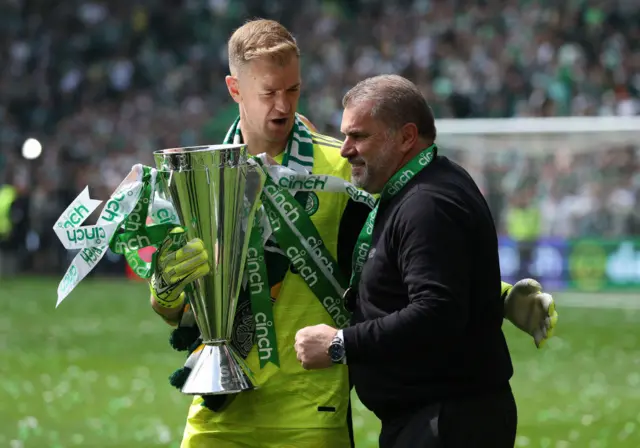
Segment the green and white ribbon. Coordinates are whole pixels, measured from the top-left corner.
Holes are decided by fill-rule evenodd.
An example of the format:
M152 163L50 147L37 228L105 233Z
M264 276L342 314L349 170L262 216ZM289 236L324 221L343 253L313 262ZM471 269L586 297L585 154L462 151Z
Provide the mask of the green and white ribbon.
M348 194L350 198L356 202L367 204L371 209L375 206L376 200L371 194L359 189L352 184L339 177L326 175L312 175L299 173L287 167L279 165L267 165L267 159L265 153L257 157L265 168L267 173L275 185L282 189L297 191L310 191L344 193Z
M177 218L170 222L165 217L165 223L147 228L146 221L155 188L156 170L137 164L116 189L104 206L96 225L81 226L88 216L95 211L102 201L91 199L87 186L61 215L52 228L66 249L80 251L73 260L58 287L56 308L86 276L94 269L110 247L117 253L124 254L131 265L137 267L137 273L146 278L150 276L152 264L142 261L136 252L140 248L160 244L169 230L176 224ZM153 212L158 216L175 217L175 210L157 207ZM122 228L125 232L117 233Z
M255 334L255 343L257 347L261 369L269 362L279 367L275 321L273 317L273 307L267 269L264 256L265 247L270 238L273 244L268 245L268 250L277 254L275 258L271 259L271 267L279 271L285 271L288 259L281 246L278 250L270 221L265 206L261 205L256 215L248 250L248 257L244 284L248 288L250 311L254 326L254 332L245 336L245 340L252 341ZM284 152L282 164L308 176L313 168L313 139L307 127L296 114L292 132ZM229 129L224 140L224 144L240 144L244 143L241 131L240 118L238 117ZM298 201L304 204L308 201L307 193L299 193L292 191L298 198L293 200L298 206ZM239 346L240 352L246 358L252 346ZM261 198L264 204L264 193ZM260 267L256 261L260 259ZM241 297L241 303L245 299ZM241 325L237 328L242 329Z
M248 284L254 321L256 328L256 341L261 368L270 362L279 366L276 342L276 330L273 320L272 302L266 284L266 267L263 263L264 272L259 270L256 260L263 260L265 234L272 235L293 268L302 278L334 321L338 328L344 328L349 324L350 315L345 306L343 296L349 281L342 276L339 266L325 245L315 226L298 200L292 195L292 191L321 191L347 194L354 200L374 207L375 199L343 179L335 176L302 174L283 166L269 164L266 154L261 155L250 159L250 163L258 165L267 175L261 198L262 203L260 211L268 219L264 220L256 219L249 246L250 259L247 266Z
M350 288L357 290L362 271L367 260L371 247L374 227L379 205L381 201L387 201L398 193L423 169L433 161L436 151L436 145L434 144L424 150L405 165L401 170L394 174L384 186L379 199L370 213L358 237L353 255L352 264L352 275L350 281Z
M256 342L261 368L270 362L279 367L279 361L273 311L271 300L268 276L264 255L264 246L262 230L259 219L255 219L250 237L249 245L247 254L246 275L250 296L252 297L252 310L255 327Z
M252 235L249 245L250 259L247 266L249 296L258 352L261 368L270 362L278 367L279 363L276 341L276 329L273 319L272 302L268 286L266 266L261 274L253 260L257 257L264 258L265 243L270 239L279 249L271 245L267 248L283 256L271 262L289 264L300 275L339 328L348 326L350 315L343 304L343 294L349 282L342 275L337 263L325 246L315 226L301 204L306 204L309 192L320 191L346 193L355 200L373 206L375 202L371 196L338 177L311 174L313 167L313 137L304 123L296 116L292 134L285 149L281 165L272 165L266 154L249 159L265 171L267 179L261 197L261 204L254 230L259 228L261 238ZM224 143L242 144L243 140L238 117L227 133ZM256 287L253 282L260 282Z
M283 156L282 165L272 164L265 153L249 160L265 170L267 180L261 196L261 204L254 227L254 232L259 229L260 237L253 235L249 243L249 256L246 281L255 329L256 342L261 368L270 362L279 366L276 341L276 329L273 319L273 306L268 285L266 265L259 269L256 260L264 260L264 249L280 254L270 262L284 265L275 268L280 272L289 264L300 275L340 329L349 324L350 314L345 308L343 298L349 280L343 277L337 263L326 247L303 205L307 203L309 193L318 191L346 193L355 201L367 204L372 209L376 200L370 195L338 177L312 174L314 158L314 140L310 131L300 118L296 116L292 132ZM225 144L243 144L239 117L229 129L224 140ZM264 247L269 239L273 244Z

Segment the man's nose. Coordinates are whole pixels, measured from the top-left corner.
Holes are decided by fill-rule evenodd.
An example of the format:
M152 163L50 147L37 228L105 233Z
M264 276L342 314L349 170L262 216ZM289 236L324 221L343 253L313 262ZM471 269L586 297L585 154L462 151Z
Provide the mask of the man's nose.
M355 148L351 141L350 140L348 136L343 142L342 147L341 145L340 153L343 158L347 158L355 154Z
M286 95L286 94L282 93L278 93L276 96L275 107L278 112L285 114L285 113L289 113L291 109L291 104Z

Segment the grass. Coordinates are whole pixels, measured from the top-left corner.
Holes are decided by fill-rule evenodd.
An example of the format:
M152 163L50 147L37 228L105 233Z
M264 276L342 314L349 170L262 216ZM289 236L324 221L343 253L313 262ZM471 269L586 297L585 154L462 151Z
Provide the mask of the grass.
M183 354L172 351L167 343L168 329L147 306L145 285L117 280L85 280L58 309L54 309L57 280L31 278L0 281L0 299L4 308L0 320L0 447L20 448L97 447L178 447L190 399L169 386L166 376L184 361ZM640 310L571 307L563 308L563 294L556 294L561 320L556 337L542 350L536 350L530 338L506 323L505 329L513 356L516 373L512 381L519 407L518 447L637 448L640 444ZM379 423L357 403L354 420L359 448L376 447Z

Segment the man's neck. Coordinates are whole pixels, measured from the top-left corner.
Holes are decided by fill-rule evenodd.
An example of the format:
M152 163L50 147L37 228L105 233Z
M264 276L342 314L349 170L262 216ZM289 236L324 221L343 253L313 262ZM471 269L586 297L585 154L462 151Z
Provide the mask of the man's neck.
M270 142L245 132L243 131L241 125L241 130L244 142L248 147L249 153L254 156L264 153L273 158L277 156L286 148L287 142L286 140L282 142Z
M247 144L249 153L254 156L264 153L273 158L279 155L285 149L286 145L286 141L281 143L277 143L269 142L248 136L243 135L245 144Z
M396 173L400 171L400 170L421 152L421 150L417 148L412 148L412 150L408 152L402 157L398 163L396 170L393 172Z
M401 160L396 171L399 171L407 164L419 154L434 143L428 143L428 142L421 141L415 145L411 150L407 152Z

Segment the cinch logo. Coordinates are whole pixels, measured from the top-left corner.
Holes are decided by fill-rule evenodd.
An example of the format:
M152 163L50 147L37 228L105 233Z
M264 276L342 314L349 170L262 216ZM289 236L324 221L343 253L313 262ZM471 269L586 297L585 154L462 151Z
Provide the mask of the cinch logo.
M90 266L92 266L97 263L102 256L105 248L101 247L94 247L83 249L80 253L81 258Z
M140 214L144 206L148 207L148 198L143 198L137 202L133 210L129 215L126 221L124 226L125 230L130 231L137 231L142 225L142 218Z
M130 252L125 256L133 272L141 278L145 278L149 274L149 270L146 263L139 257L135 256L136 254L134 252Z
M260 312L255 314L256 333L259 356L261 360L268 360L270 357L273 350L271 343L268 337L269 327L273 327L273 322L268 320L266 315Z
M317 274L311 267L307 266L307 263L304 257L307 255L304 250L300 251L295 247L292 246L287 249L286 253L295 269L299 272L301 276L307 283L309 287L313 287L318 281Z
M300 177L294 175L290 175L285 177L281 177L278 182L278 185L283 188L297 190L324 190L329 176L316 176L312 175L308 176Z
M326 257L322 255L320 248L323 244L322 240L317 239L312 236L307 238L307 241L312 249L317 258L321 260L328 270L333 274L334 270L333 271L333 266L330 260Z
M421 166L425 166L431 162L433 158L433 152L422 153L418 160L418 162Z
M392 183L389 188L388 193L392 195L396 194L402 187L408 183L415 174L414 172L409 169L406 169L397 180Z
M133 251L150 246L151 246L151 242L148 237L141 235L136 235L125 241L116 241L115 248L117 253L125 253L129 251Z
M67 273L63 278L61 286L62 292L66 292L73 287L75 283L78 276L78 272L76 266L72 265Z
M285 194L274 185L269 185L265 187L265 191L271 196L271 199L278 208L279 208L283 215L293 223L297 221L299 217L299 213L293 204L287 200Z
M176 217L170 210L166 209L159 209L156 214L157 222L161 224L164 224L176 221Z
M356 258L355 262L354 271L361 273L368 258L370 248L370 244L363 242L356 249Z
M268 210L267 208L267 215L269 219L269 221L273 231L275 232L281 229L281 223L278 214L273 210L269 208Z
M353 200L357 202L361 202L365 203L371 208L375 207L375 200L372 196L365 192L357 189L351 185L347 185L346 190L348 194Z
M249 248L247 254L248 257L247 262L247 267L250 290L251 294L260 294L264 289L264 281L260 273L260 263L264 262L264 257L258 257L258 251L254 248Z
M125 194L123 192L121 195L115 196L108 201L104 209L100 218L110 222L112 222L121 215L118 213L120 209L121 203L125 198ZM134 194L130 190L127 194Z
M365 226L366 224L366 231L368 235L372 235L376 216L377 216L377 209L373 209L370 213L370 218L366 221Z
M85 206L81 204L73 209L65 221L59 224L59 227L66 228L79 226L89 215L89 210Z
M323 305L333 319L337 326L341 328L347 325L348 321L347 313L343 313L344 308L343 307L342 300L337 298L333 298L328 296L322 300Z
M103 228L99 227L94 227L90 229L86 228L82 228L68 229L66 230L68 242L69 241L73 243L88 240L93 240L95 244L99 244L103 241L100 240L106 238L106 234Z

